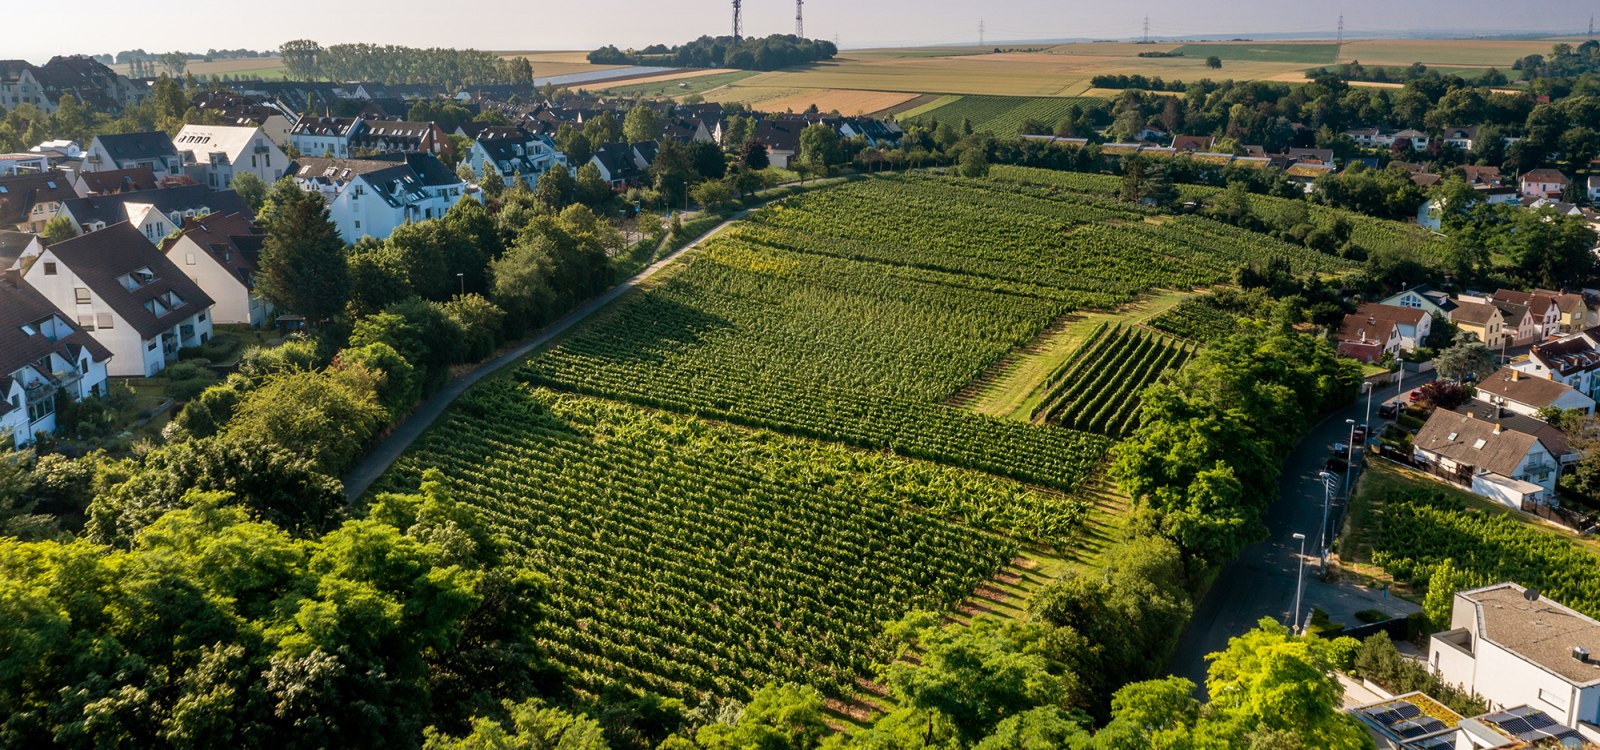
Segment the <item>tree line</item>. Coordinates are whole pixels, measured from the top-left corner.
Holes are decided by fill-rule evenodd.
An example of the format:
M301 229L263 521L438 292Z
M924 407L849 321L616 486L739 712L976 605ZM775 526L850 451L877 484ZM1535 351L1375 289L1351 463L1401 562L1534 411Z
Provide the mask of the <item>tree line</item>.
M595 64L626 65L660 65L678 67L721 67L748 70L773 70L827 60L837 55L837 49L833 42L776 34L763 38L756 37L706 36L684 44L670 47L662 44L652 45L640 50L622 50L609 45L589 53L588 62Z
M429 84L452 87L484 84L519 83L531 84L533 77L532 66L525 57L503 59L495 53L472 49L424 48L360 43L323 46L312 40L300 39L283 43L280 49L284 66L290 78L297 80L368 81L390 84Z

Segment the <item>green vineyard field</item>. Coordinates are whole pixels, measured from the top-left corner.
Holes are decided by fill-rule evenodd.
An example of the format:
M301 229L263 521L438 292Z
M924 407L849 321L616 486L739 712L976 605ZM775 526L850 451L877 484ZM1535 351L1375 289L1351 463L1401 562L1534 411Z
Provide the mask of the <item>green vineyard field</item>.
M1193 345L1155 332L1122 326L1102 327L1051 380L1049 394L1034 414L1034 418L1071 428L1121 438L1136 428L1141 392L1164 373L1181 368L1193 352Z
M1052 128L1075 109L1081 113L1106 107L1106 100L1092 97L1021 97L967 95L938 107L919 113L910 120L927 124L934 121L956 126L969 121L976 132L988 131L1002 137L1017 135L1020 126L1031 119Z
M1238 316L1196 299L1185 300L1164 313L1148 321L1146 325L1162 332L1201 343L1205 343L1224 338L1236 332L1239 327Z

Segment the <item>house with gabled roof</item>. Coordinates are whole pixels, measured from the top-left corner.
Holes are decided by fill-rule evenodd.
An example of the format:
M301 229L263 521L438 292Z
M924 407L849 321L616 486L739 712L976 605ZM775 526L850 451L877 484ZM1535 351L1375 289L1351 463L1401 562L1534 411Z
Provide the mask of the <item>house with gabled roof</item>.
M70 94L90 109L116 115L125 107L143 100L148 94L149 88L113 71L106 65L87 55L55 56L41 66L36 66L33 71L41 92L39 107L48 113L52 113L58 108L62 96Z
M1455 303L1446 292L1435 289L1427 285L1419 285L1404 290L1381 301L1382 304L1418 309L1428 312L1434 319L1449 319L1451 310L1455 308Z
M1476 141L1478 130L1476 126L1465 126L1463 127L1446 127L1441 134L1441 139L1445 145L1454 147L1463 151L1471 151Z
M0 229L0 270L7 270L19 267L25 259L35 256L43 249L43 242L37 234Z
M534 134L515 126L491 126L475 130L477 134L464 161L476 174L482 174L485 164L491 165L508 184L519 175L532 188L543 174L553 168L560 168L572 171L565 154L560 151L548 135Z
M371 118L366 118L362 127L349 136L347 145L353 154L398 152L415 153L428 153L446 159L454 159L455 147L444 130L435 123Z
M295 161L287 174L303 190L320 193L328 204L331 218L346 243L352 243L367 235L383 240L402 224L442 217L465 193L466 183L429 153L393 153L358 159L305 157Z
M1578 410L1592 415L1596 403L1594 399L1561 382L1525 374L1520 370L1507 366L1476 383L1478 399L1520 415L1533 416L1542 409L1553 407L1563 410Z
M269 185L282 178L289 160L282 150L257 126L201 125L189 124L184 126L172 140L180 154L186 170L198 182L217 190L229 188L236 174L251 173Z
M92 172L78 172L73 178L73 187L79 197L123 193L157 189L162 186L154 173L149 167L138 167L133 169Z
M1434 412L1413 440L1413 460L1417 466L1434 476L1468 489L1475 494L1518 509L1525 503L1543 503L1552 497L1560 470L1556 455L1534 435L1508 428L1498 420L1439 409Z
M1506 343L1509 334L1506 330L1506 321L1500 309L1494 305L1461 299L1453 300L1455 306L1449 313L1449 318L1462 332L1471 334L1490 348L1499 348Z
M1525 306L1533 320L1537 337L1541 339L1558 333L1561 325L1561 312L1557 293L1543 290L1527 292L1501 288L1489 296L1496 303L1507 302Z
M48 172L43 174L14 175L0 178L0 227L35 233L42 231L45 225L61 211L62 201L78 197L69 177L59 172Z
M61 203L61 213L69 218L79 233L94 232L122 222L130 222L153 245L178 230L185 220L217 213L236 213L249 211L243 199L231 190L214 190L204 185L185 185L177 187L67 199Z
M304 156L313 158L327 156L338 158L347 158L353 155L350 145L351 138L359 134L366 127L366 121L360 118L338 117L302 117L292 127L289 134L290 143Z
M6 444L5 436L9 434L9 447L21 448L33 442L39 434L55 431L55 413L61 399L76 400L106 394L107 366L113 354L24 281L19 270L0 271L0 444Z
M1519 180L1520 193L1526 197L1553 199L1559 200L1572 181L1559 170L1546 168L1532 170L1522 175Z
M161 131L97 135L85 151L83 171L123 170L144 167L149 168L159 177L183 174L183 161L173 144L173 140Z
M1170 145L1174 151L1188 153L1209 151L1215 143L1215 137L1207 135L1175 135Z
M1506 336L1505 346L1524 346L1542 339L1542 319L1534 315L1530 305L1522 304L1490 298L1490 304L1500 310L1504 321L1503 331Z
M212 315L214 324L244 324L259 327L266 323L272 312L272 306L256 293L255 275L259 270L259 256L266 236L245 213L215 214L186 221L178 233L165 239L159 246L160 251L214 300Z
M180 348L203 345L213 334L209 313L214 301L149 242L139 230L125 222L47 246L23 275L23 280L84 329L113 355L108 371L111 376L153 376L177 359Z
M1388 305L1377 303L1362 303L1356 310L1355 317L1365 317L1376 320L1387 320L1394 323L1399 349L1407 351L1419 348L1432 333L1432 315L1425 310L1418 308Z
M1591 328L1550 341L1532 345L1526 358L1514 361L1511 366L1526 374L1563 383L1592 398L1600 399L1600 328Z
M633 181L641 179L644 175L644 170L640 169L633 147L629 144L619 142L603 144L595 148L591 160L598 168L602 176L614 189L622 187Z
M770 118L757 122L754 134L754 139L764 144L767 148L770 165L779 168L788 168L790 161L798 155L800 144L800 133L807 124L803 121Z
M1401 338L1395 321L1361 314L1349 314L1344 316L1341 326L1335 334L1338 349L1342 354L1369 364L1382 359L1384 355L1397 353L1401 347Z

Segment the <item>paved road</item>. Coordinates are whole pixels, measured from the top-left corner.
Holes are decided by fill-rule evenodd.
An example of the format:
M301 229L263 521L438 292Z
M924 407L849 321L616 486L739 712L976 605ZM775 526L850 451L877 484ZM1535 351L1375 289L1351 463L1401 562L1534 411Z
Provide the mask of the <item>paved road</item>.
M656 274L682 254L698 246L755 209L747 209L737 213L680 249L659 260L642 271L547 327L532 339L460 376L422 403L378 445L343 477L347 502L354 502L364 494L376 480L463 393L486 376L521 359L536 349L548 343L638 285Z
M1225 650L1228 639L1252 629L1261 617L1271 617L1287 625L1294 617L1299 542L1292 539L1294 532L1306 534L1306 573L1301 618L1307 617L1314 606L1327 610L1335 622L1356 624L1351 616L1360 609L1377 608L1399 615L1417 610L1416 606L1352 584L1318 582L1314 573L1318 558L1316 546L1323 513L1323 488L1317 474L1322 471L1330 443L1348 441L1347 418L1365 422L1367 401L1364 396L1355 403L1330 415L1312 429L1284 462L1276 497L1264 519L1270 531L1267 539L1247 547L1236 560L1225 567L1197 607L1169 666L1170 673L1190 679L1203 689L1206 667L1205 654ZM1380 386L1372 402L1372 424L1380 423L1375 411L1383 399L1396 397L1396 385ZM1408 375L1403 384L1407 391L1433 379L1433 373Z

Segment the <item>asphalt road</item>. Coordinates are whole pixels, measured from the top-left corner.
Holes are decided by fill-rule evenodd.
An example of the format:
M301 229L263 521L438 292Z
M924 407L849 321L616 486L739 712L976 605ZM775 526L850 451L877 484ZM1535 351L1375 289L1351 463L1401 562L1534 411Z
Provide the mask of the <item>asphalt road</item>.
M442 389L423 402L380 443L365 455L361 461L342 478L347 502L355 502L452 403L472 386L488 375L521 359L536 349L548 343L657 273L682 255L746 216L754 209L747 209L736 214L686 245L654 263L639 273L547 327L537 335L511 350L453 380Z
M1349 427L1344 420L1366 421L1367 400L1364 394L1357 402L1331 414L1311 429L1284 462L1274 502L1270 505L1265 520L1270 532L1266 540L1248 546L1235 561L1226 566L1197 606L1169 665L1169 673L1195 681L1203 693L1207 654L1225 650L1228 639L1252 630L1260 619L1267 616L1289 625L1293 619L1301 543L1291 537L1296 533L1306 534L1306 571L1301 620L1316 606L1329 611L1334 621L1355 624L1349 617L1358 609L1377 608L1399 615L1417 609L1414 605L1347 583L1322 583L1316 580L1318 530L1323 519L1323 485L1317 474L1323 471L1331 443L1348 441ZM1396 397L1396 385L1380 386L1372 401L1372 425L1382 424L1376 412L1383 399ZM1433 372L1408 376L1403 383L1406 391L1434 379Z

